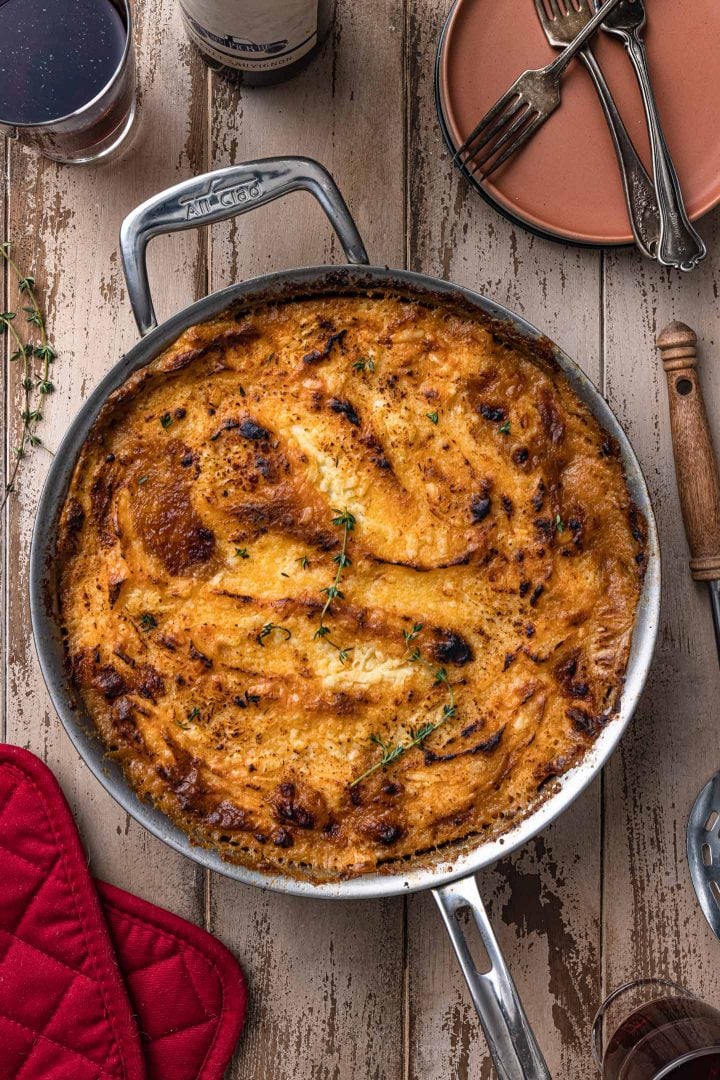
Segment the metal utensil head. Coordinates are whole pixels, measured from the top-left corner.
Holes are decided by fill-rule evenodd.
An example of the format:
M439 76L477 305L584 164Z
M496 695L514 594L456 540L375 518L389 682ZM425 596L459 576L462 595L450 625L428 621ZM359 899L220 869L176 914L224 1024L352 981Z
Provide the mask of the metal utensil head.
M644 26L646 18L646 12L643 0L622 0L613 10L609 11L602 25L602 29L610 33L631 33L640 29ZM596 8L599 7L596 0Z
M534 0L538 16L549 44L555 47L564 47L570 44L587 23L596 9L592 0L580 0L578 8L574 4L567 0L565 7L560 6L559 0Z
M687 830L687 853L691 876L700 905L713 932L720 940L720 772L707 783L698 796L690 814Z

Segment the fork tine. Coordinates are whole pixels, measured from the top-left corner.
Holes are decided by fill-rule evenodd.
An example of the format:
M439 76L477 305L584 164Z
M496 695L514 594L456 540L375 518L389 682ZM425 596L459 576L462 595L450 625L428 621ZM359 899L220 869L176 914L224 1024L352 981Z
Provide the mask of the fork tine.
M507 145L513 145L516 135L535 112L527 103L523 101L523 107L512 123L502 131L499 138L490 144L482 154L473 153L471 160L473 167L472 172L479 170Z
M457 161L464 154L469 153L471 145L481 136L485 129L511 105L518 96L517 92L513 86L501 97L481 119L470 134L456 151L453 157L453 161Z
M559 4L558 0L548 0L549 5L549 9L551 17L556 20L563 17Z
M502 133L503 129L513 121L517 116L518 112L526 109L526 103L522 98L518 97L512 108L508 111L503 112L488 128L484 128L468 149L465 160L474 158L483 147L493 140L498 133Z
M543 27L550 21L554 12L549 13L544 0L534 0L537 14L540 22ZM552 0L550 0L550 7L552 10Z
M544 119L540 113L536 113L534 118L520 133L515 141L509 146L504 151L499 157L492 161L488 169L483 172L481 178L485 179L497 169L527 141L528 141L537 129L543 123Z

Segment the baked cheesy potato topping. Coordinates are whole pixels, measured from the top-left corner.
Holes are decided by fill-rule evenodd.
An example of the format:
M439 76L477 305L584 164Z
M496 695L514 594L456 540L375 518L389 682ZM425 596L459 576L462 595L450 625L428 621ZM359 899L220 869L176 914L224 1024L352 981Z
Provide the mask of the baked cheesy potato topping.
M109 398L83 447L63 510L58 545L60 603L71 678L109 753L117 756L139 796L149 797L196 840L245 865L324 880L398 866L456 843L472 844L506 829L551 789L554 779L576 763L617 709L644 569L646 525L630 501L616 447L550 360L532 355L469 313L388 295L311 298L233 312L192 328Z

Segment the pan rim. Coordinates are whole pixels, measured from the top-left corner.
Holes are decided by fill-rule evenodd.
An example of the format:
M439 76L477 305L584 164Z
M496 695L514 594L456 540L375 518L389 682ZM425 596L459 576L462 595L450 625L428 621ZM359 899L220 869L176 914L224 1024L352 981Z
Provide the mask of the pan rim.
M35 516L30 555L30 602L33 637L40 667L54 708L80 757L104 788L132 818L158 838L199 865L242 883L288 894L327 899L381 898L441 887L480 871L539 834L578 798L614 752L631 719L649 672L659 625L660 589L660 556L656 522L645 478L629 439L602 394L572 358L521 316L475 291L428 275L380 266L319 265L273 272L222 289L181 310L140 339L105 375L72 419L47 475ZM217 851L199 847L162 812L137 796L117 763L108 758L91 721L69 702L60 629L53 613L50 594L57 519L81 448L105 400L132 372L147 364L190 326L208 320L240 302L255 304L296 298L304 287L314 295L360 291L404 292L431 300L459 301L497 323L509 327L532 346L552 355L573 389L607 431L617 439L630 495L648 523L646 572L635 617L631 649L618 716L605 727L579 764L557 779L558 789L501 835L435 861L432 865L363 875L346 880L317 883L277 872L267 873L224 860Z

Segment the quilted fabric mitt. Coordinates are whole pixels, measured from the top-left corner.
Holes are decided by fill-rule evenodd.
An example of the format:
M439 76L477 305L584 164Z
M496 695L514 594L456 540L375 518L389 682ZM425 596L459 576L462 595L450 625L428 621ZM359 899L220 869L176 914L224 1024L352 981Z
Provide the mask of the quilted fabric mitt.
M93 883L72 816L57 781L43 763L21 748L0 745L0 1069L0 1080L221 1080L243 1025L247 998L245 983L237 962L221 944L194 925L110 885Z

